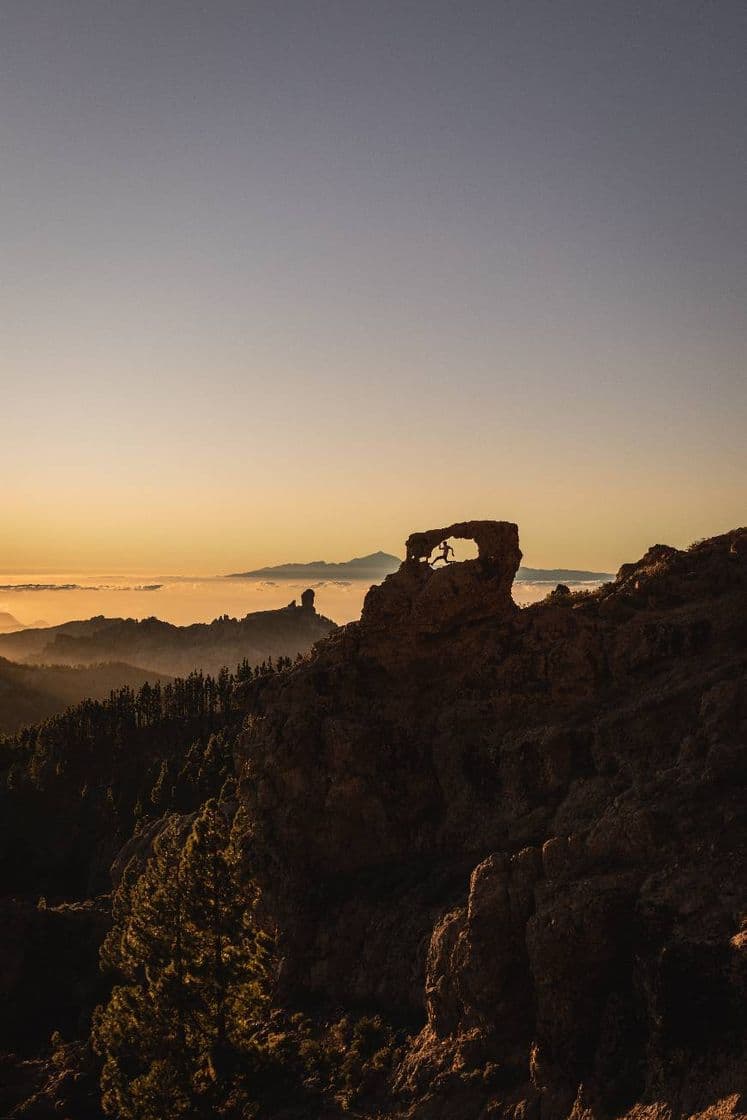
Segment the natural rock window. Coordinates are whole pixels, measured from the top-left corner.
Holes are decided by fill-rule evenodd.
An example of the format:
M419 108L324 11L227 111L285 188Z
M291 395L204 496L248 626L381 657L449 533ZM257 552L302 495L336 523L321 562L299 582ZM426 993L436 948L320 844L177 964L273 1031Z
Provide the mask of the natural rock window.
M469 624L487 616L495 617L511 614L516 608L511 596L511 589L521 558L516 524L502 521L469 521L411 534L406 543L406 558L398 570L379 586L372 587L365 600L362 618L363 625L388 627L406 620L411 634L430 633L445 627ZM462 559L465 544L477 550L476 559ZM455 550L444 554L443 541ZM458 552L455 545L458 541L462 546Z

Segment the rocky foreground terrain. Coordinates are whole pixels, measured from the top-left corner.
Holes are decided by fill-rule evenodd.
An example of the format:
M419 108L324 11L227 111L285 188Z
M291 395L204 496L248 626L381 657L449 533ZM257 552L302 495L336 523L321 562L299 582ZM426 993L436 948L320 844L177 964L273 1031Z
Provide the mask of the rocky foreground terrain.
M233 744L239 799L251 824L250 867L262 890L262 922L277 935L279 975L264 1041L276 1056L283 1045L315 1094L305 1106L262 1104L250 1115L279 1119L346 1115L393 1120L564 1120L731 1118L747 1114L745 1011L747 1003L747 529L736 530L683 551L657 545L598 591L573 594L561 586L543 602L518 610L510 590L521 556L516 525L481 521L411 537L406 562L368 595L360 622L336 630L296 667L236 686L234 701L242 715ZM7 1060L5 1106L13 1117L99 1117L96 1062L85 1042L89 1008L104 998L94 951L108 923L107 899L9 903L0 991L19 1009L33 1000L39 968L50 991L37 1019L63 1028L54 1055ZM434 570L423 558L441 534L473 537L481 557ZM366 1061L352 1061L349 1029L358 1020L376 1039ZM117 879L132 851L142 861L160 825L154 820L114 863ZM333 1093L319 1070L323 1043L345 1074ZM291 1043L299 1011L307 1025L302 1043ZM13 1046L14 1023L6 1022L3 1045Z
M682 551L657 545L596 593L573 595L561 587L542 603L518 611L509 592L520 557L516 527L499 522L491 528L459 527L480 543L481 559L434 571L420 559L435 541L411 538L410 560L368 595L361 621L341 629L319 646L315 658L272 683L252 712L240 746L241 791L252 816L265 904L282 937L282 993L288 1004L373 1009L410 1031L369 1114L439 1120L495 1117L736 1116L745 1113L745 1009L747 1005L747 690L747 530L737 530Z

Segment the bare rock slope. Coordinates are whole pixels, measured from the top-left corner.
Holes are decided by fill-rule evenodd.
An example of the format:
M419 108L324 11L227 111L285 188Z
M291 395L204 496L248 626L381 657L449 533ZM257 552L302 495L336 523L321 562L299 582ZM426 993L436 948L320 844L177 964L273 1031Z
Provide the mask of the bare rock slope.
M572 595L560 588L541 604L518 610L509 590L521 557L515 524L467 523L411 537L403 566L368 594L361 621L334 632L305 664L271 682L251 711L241 745L242 794L255 820L254 854L271 919L278 924L284 958L283 993L289 1004L374 1009L409 1028L409 1041L397 1055L387 1092L370 1114L424 1118L743 1116L747 974L747 808L743 789L747 770L747 530L736 530L683 551L658 545L597 592ZM433 571L423 557L448 535L471 536L480 546L479 559Z

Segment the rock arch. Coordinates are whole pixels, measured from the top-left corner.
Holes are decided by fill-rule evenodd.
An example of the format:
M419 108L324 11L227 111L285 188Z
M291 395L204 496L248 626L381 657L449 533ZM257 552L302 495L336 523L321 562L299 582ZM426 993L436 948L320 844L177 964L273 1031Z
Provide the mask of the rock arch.
M411 534L406 541L406 563L416 564L428 559L435 548L444 540L454 538L474 541L478 549L478 560L493 566L508 567L515 561L511 575L512 580L521 560L521 553L519 548L518 527L515 523L489 520L476 520L452 524L443 528L431 529Z

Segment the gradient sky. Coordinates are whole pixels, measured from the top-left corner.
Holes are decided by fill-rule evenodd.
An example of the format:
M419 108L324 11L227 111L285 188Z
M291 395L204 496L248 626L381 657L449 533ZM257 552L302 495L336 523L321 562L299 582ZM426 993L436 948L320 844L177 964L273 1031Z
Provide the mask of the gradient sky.
M0 328L0 467L3 477L0 564L7 568L95 567L213 571L287 560L339 559L381 548L400 553L407 532L472 516L517 520L527 563L615 568L658 540L679 545L747 521L747 162L745 154L747 5L726 0L632 2L335 0L4 0L0 5Z

